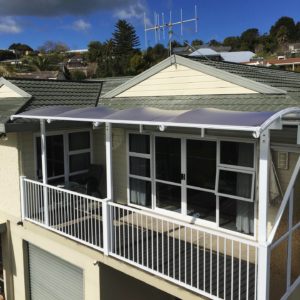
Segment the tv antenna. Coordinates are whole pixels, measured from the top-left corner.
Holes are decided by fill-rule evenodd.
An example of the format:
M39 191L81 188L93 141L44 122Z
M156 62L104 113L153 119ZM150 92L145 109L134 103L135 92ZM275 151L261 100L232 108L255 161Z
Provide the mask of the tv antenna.
M147 27L147 20L145 12L144 15L144 23L145 43L145 47L148 48L148 44L147 33L150 31L154 31L155 39L155 43L156 43L161 40L161 37L164 41L166 38L166 30L168 34L169 51L171 56L172 50L172 43L173 31L173 27L177 25L181 25L180 26L181 37L183 37L183 28L184 24L192 22L196 23L195 24L195 31L197 34L198 30L198 21L199 19L197 13L197 7L195 4L194 13L194 18L187 19L183 19L183 11L181 8L180 13L180 20L172 22L172 11L169 12L169 21L167 24L165 21L165 17L164 13L158 14L160 13L154 12L154 22L152 27Z

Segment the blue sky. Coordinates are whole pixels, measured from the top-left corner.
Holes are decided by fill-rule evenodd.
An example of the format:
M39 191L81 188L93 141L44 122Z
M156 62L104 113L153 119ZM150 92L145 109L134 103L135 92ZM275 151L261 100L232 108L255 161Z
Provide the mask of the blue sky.
M174 21L180 19L180 9L183 9L184 18L190 18L194 16L194 5L197 5L199 20L198 25L199 31L195 34L194 24L189 24L184 27L183 39L191 40L197 38L207 41L213 39L222 40L227 36L238 35L246 29L253 27L259 28L262 33L267 32L272 24L281 16L289 16L300 22L300 5L299 0L289 0L284 3L280 0L184 0L103 0L0 0L0 48L5 48L14 42L26 43L36 48L48 40L65 42L72 49L86 48L89 41L94 40L104 41L110 37L114 29L114 25L119 18L125 18L134 25L141 41L141 48L144 48L145 42L144 36L143 13L146 12L149 25L153 20L153 12L164 13L167 17L171 9ZM148 44L152 46L155 42L153 33L148 35ZM180 28L173 29L176 34L175 38L180 41Z

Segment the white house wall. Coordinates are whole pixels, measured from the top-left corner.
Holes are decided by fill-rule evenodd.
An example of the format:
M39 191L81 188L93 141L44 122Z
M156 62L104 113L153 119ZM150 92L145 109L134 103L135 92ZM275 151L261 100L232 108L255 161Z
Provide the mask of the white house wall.
M128 97L151 96L161 96L184 95L198 95L221 94L252 94L257 92L251 90L226 81L189 68L182 65L177 64L168 67L156 74L123 92L116 97Z

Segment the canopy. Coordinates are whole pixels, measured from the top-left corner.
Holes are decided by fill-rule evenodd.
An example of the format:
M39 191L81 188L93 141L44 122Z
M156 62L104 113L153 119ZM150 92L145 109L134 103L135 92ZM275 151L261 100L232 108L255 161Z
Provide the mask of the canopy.
M36 119L52 121L58 120L62 121L79 121L100 123L130 124L159 126L168 127L181 127L211 129L230 130L251 131L259 133L279 119L288 114L296 113L300 113L300 108L288 108L279 112L255 112L233 111L210 108L205 108L189 110L163 110L155 108L133 108L117 111L104 106L85 108L76 108L61 106L52 106L31 110L12 116L12 119L17 118Z

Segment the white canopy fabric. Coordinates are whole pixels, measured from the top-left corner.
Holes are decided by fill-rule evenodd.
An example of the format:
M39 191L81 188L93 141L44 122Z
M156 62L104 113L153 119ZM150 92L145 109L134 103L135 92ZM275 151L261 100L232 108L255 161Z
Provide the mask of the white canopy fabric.
M255 112L233 111L223 110L211 108L205 108L190 110L165 110L154 108L133 108L117 111L104 106L85 108L76 108L60 106L54 106L50 107L46 107L24 112L17 115L12 116L12 119L17 118L36 119L52 121L58 120L63 121L79 121L101 123L128 124L147 125L171 127L182 127L212 129L229 130L252 131L258 134L279 119L289 114L300 113L300 108L290 108L277 112Z

